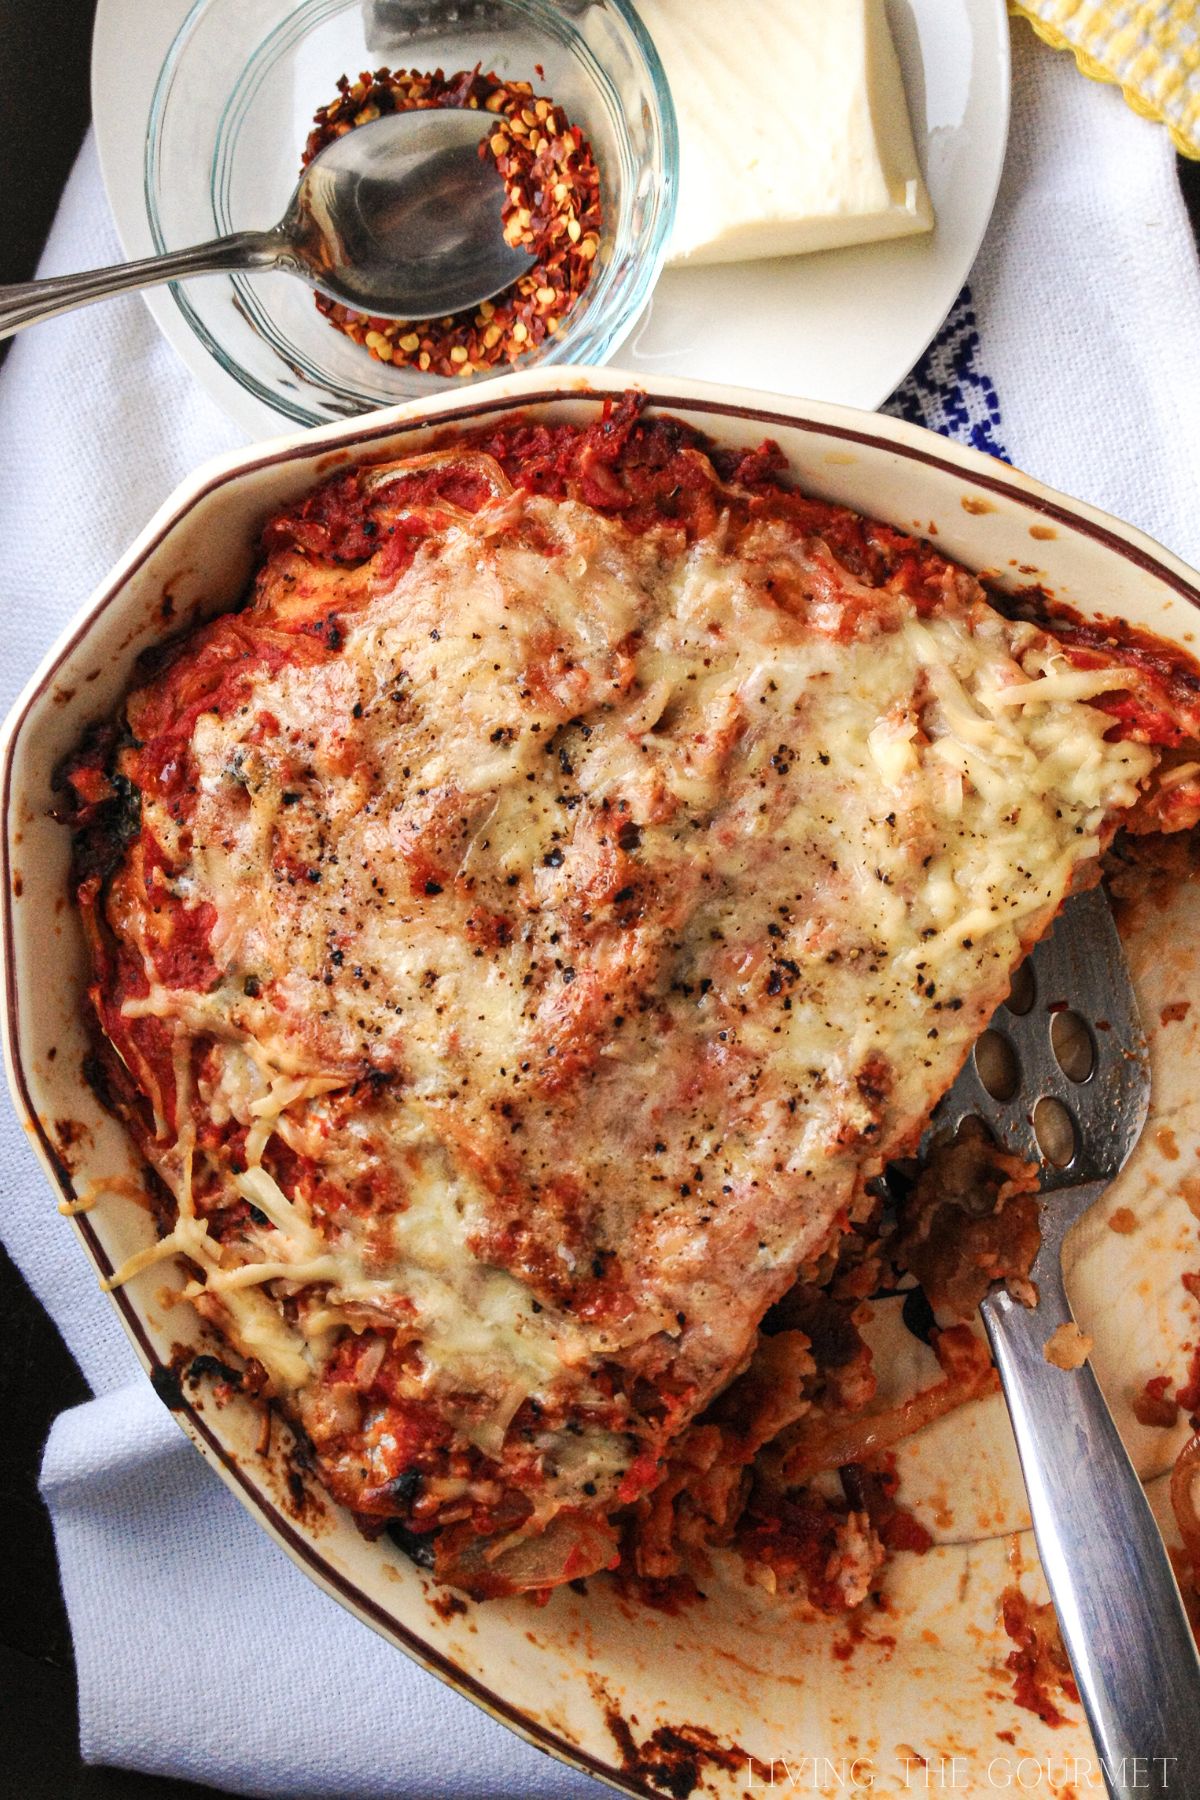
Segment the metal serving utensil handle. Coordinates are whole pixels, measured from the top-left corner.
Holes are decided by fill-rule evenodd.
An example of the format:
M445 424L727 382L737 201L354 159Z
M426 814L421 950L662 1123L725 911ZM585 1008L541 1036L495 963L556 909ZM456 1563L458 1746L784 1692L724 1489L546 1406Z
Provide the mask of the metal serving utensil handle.
M1123 1446L1090 1365L1065 1370L1045 1361L1044 1346L1059 1325L1073 1322L1056 1246L1034 1266L1040 1298L1037 1308L1024 1308L1001 1289L988 1295L981 1310L1016 1437L1040 1557L1110 1796L1144 1800L1148 1794L1200 1800L1200 1659L1166 1550L1143 1489Z
M127 291L191 276L299 265L287 236L277 229L269 232L241 232L184 250L75 274L0 287L0 340L25 327L77 307Z

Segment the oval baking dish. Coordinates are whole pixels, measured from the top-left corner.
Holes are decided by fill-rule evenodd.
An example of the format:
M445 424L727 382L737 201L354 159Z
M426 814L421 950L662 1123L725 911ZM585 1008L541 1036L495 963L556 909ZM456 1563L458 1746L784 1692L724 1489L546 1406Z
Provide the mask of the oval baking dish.
M211 1349L189 1308L164 1305L164 1290L183 1284L170 1263L133 1278L111 1296L137 1352L188 1435L243 1504L311 1577L367 1624L536 1744L633 1794L739 1793L766 1784L771 1765L815 1757L891 1769L904 1746L949 1743L984 1771L1005 1731L1030 1755L1090 1753L1082 1723L1058 1733L1013 1703L1003 1665L1012 1647L1000 1621L999 1595L1011 1578L1008 1538L1027 1524L1002 1414L991 1400L930 1428L905 1449L906 1475L938 1518L933 1549L896 1561L885 1616L851 1643L844 1620L781 1615L748 1583L716 1579L703 1606L676 1614L637 1606L601 1578L584 1594L563 1587L539 1610L520 1598L456 1605L386 1536L369 1542L316 1485L298 1479L285 1429L262 1451L262 1407L246 1396L216 1406L176 1378L180 1345ZM630 385L618 371L540 370L253 448L202 468L167 502L39 669L9 718L3 741L5 1050L13 1094L61 1201L81 1206L71 1221L101 1279L156 1239L133 1148L82 1075L89 1047L81 1006L87 959L66 896L70 834L52 817L54 771L90 724L108 715L129 686L138 655L239 599L253 564L257 533L267 516L356 459L418 453L435 432L492 425L520 410L545 420L587 420L601 397ZM934 540L939 551L1011 588L1038 584L1085 615L1119 615L1194 654L1200 623L1200 578L1140 534L979 454L889 418L682 382L649 393L647 402L738 448L776 439L806 491ZM1076 1302L1145 1278L1134 1314L1093 1322L1099 1365L1120 1368L1132 1341L1179 1339L1187 1325L1173 1297L1188 1240L1170 1207L1136 1241L1098 1226L1076 1257ZM1200 1016L1200 970L1163 953L1161 921L1131 952L1149 1022L1194 987ZM1182 1114L1171 1153L1153 1129L1131 1166L1135 1187L1157 1171L1160 1190L1176 1180L1165 1166L1200 1137ZM1169 1058L1152 1046L1165 1111L1181 1093L1192 1028L1176 1009ZM1170 1467L1167 1439L1121 1418L1145 1477ZM1176 907L1167 922L1173 943L1187 942L1189 919ZM1028 1569L1037 1569L1027 1533L1018 1546Z

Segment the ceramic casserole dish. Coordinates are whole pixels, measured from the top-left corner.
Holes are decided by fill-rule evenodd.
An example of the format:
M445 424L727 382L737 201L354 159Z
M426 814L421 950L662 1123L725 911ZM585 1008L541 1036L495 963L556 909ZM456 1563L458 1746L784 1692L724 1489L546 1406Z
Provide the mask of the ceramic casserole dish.
M1061 1788L1075 1783L1092 1747L1077 1706L1057 1729L1017 1702L1001 1596L1016 1581L1034 1604L1046 1600L1003 1406L994 1394L935 1422L900 1447L904 1497L934 1536L924 1555L898 1553L888 1570L886 1606L861 1627L806 1613L719 1569L704 1601L677 1611L647 1608L599 1577L582 1593L563 1586L540 1608L521 1598L456 1604L386 1536L370 1542L319 1488L297 1479L285 1429L260 1452L262 1408L236 1393L224 1404L177 1378L182 1346L214 1349L190 1308L166 1304L185 1275L167 1262L135 1276L111 1296L136 1352L183 1429L235 1496L310 1577L367 1625L535 1744L630 1794L737 1795L773 1787L904 1792L916 1785ZM534 371L254 447L204 466L162 508L36 672L10 717L2 740L4 1040L10 1086L60 1203L104 1197L68 1221L101 1279L155 1239L135 1149L84 1080L86 956L68 893L69 832L53 818L55 770L89 725L110 713L131 683L138 654L238 600L252 568L258 531L269 515L356 459L418 453L434 433L495 424L518 409L548 420L584 421L630 381L615 370ZM1037 584L1086 616L1119 616L1195 654L1200 626L1200 577L1141 534L978 453L891 418L675 380L646 399L733 447L776 439L805 490L935 541L939 551L1009 588ZM1132 908L1127 944L1152 1047L1154 1086L1150 1123L1127 1170L1069 1246L1069 1285L1103 1385L1165 1525L1167 1476L1186 1431L1138 1423L1132 1397L1160 1369L1182 1373L1200 1330L1180 1273L1195 1265L1200 1109L1187 1080L1200 1042L1200 953L1195 953L1196 888L1184 883L1160 905ZM870 1330L878 1369L896 1397L927 1378L927 1349L902 1326L898 1305L880 1304ZM918 1775L942 1758L958 1759L940 1782ZM1120 1209L1135 1216L1136 1230L1106 1227Z

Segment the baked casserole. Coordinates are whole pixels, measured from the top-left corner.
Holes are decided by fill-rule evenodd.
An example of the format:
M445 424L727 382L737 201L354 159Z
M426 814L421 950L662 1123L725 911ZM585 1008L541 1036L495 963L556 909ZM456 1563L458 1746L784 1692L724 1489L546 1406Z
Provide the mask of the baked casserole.
M1186 830L1200 814L1200 676L1180 649L990 592L928 543L803 494L773 446L730 451L626 396L589 425L511 421L408 458L344 470L268 523L246 601L157 652L117 716L92 733L65 769L76 831L74 887L92 952L93 1081L132 1131L146 1164L162 1235L113 1279L174 1255L188 1260L186 1296L237 1355L229 1378L285 1411L329 1489L370 1530L386 1526L447 1581L478 1596L547 1589L613 1567L650 1586L695 1584L710 1546L737 1545L753 1579L834 1611L863 1601L889 1548L928 1541L895 1492L887 1446L992 1381L985 1349L962 1320L990 1280L1022 1283L1037 1245L1032 1173L977 1140L945 1146L922 1173L908 1165L936 1104L1069 892L1095 880L1116 836ZM918 1293L944 1379L896 1417L881 1418L855 1308L872 1293Z

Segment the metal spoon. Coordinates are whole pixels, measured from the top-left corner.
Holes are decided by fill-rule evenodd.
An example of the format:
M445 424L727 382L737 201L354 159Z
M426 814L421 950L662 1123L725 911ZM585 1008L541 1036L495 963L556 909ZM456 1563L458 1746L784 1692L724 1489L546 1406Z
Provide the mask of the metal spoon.
M475 305L505 288L532 265L528 252L508 245L502 231L503 180L492 158L478 155L489 120L468 109L427 109L388 115L350 131L323 149L304 171L281 222L269 231L244 231L188 249L80 274L0 287L0 338L57 314L124 291L198 275L279 269L297 275L345 305L372 315L418 320L445 315Z

